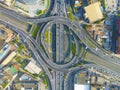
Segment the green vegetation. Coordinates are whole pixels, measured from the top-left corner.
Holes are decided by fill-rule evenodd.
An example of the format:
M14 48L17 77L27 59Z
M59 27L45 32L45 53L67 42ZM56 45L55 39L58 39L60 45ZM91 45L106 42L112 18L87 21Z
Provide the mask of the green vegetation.
M40 76L43 80L43 85L44 83L47 87L48 86L47 79L47 78L45 74L45 72L43 72Z
M10 68L11 72L15 74L17 71L12 65Z
M76 45L74 41L72 44L72 54L75 55L76 51Z
M79 50L78 54L79 56L78 57L82 56L80 55L82 50L82 46L79 46Z
M44 35L46 43L50 44L48 43L50 42L51 45L52 43L52 34L50 30L46 30L45 34ZM50 38L49 39L49 37L50 37ZM49 41L49 40L50 40L51 41Z
M84 60L86 56L88 52L84 52Z
M116 15L120 17L120 13L119 13Z
M77 12L77 8L75 6L73 9L74 12Z
M40 10L35 13L39 16L43 14L43 12L44 11Z
M41 75L37 74L31 74L35 77L39 77Z
M34 29L32 33L32 35L35 39L39 30L40 26L36 25L35 24Z
M83 27L86 31L87 29L92 27L92 25L90 25L84 24Z
M16 55L15 59L20 65L21 63L22 68L23 67L27 64L27 60L22 58L23 57L17 56Z
M83 63L78 63L77 66L81 66L82 64Z
M32 56L31 52L28 57L31 58Z
M15 60L18 60L16 61L21 62L22 58L23 57L17 56L16 55Z
M25 50L26 49L24 45L25 44L20 44L18 48L17 49L18 54L19 53L24 49Z
M13 42L15 43L19 43L19 40L20 42L18 35Z
M25 69L23 70L27 73L29 73L29 71Z
M21 63L21 67L22 65L23 67L27 64L27 60L23 60Z
M8 85L8 82L6 81L0 85L4 88Z
M68 4L68 17L73 21L75 21L75 18L72 12L72 10L70 6Z
M102 6L103 4L104 10L106 7L105 0L101 0Z
M103 16L104 18L93 23L95 24L99 24L105 20L106 18L106 17L103 13Z

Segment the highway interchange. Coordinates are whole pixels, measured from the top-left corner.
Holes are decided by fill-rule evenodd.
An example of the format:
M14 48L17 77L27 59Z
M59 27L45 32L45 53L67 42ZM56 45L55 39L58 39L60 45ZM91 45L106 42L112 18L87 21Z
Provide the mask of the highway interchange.
M103 67L110 68L105 70L109 72L110 71L114 73L116 78L120 78L120 69L119 71L120 65L120 60L116 57L112 55L112 53L105 50L94 41L89 35L82 27L78 22L72 21L68 18L67 17L66 5L64 0L54 0L54 7L52 11L51 12L51 16L42 18L31 18L25 17L13 11L7 9L3 7L0 7L0 13L6 14L6 16L9 16L17 20L14 21L22 22L26 23L26 25L33 23L33 24L44 23L43 28L40 28L39 32L36 39L33 38L30 34L26 32L24 27L22 28L21 28L19 23L15 24L9 21L9 22L4 19L1 18L0 21L1 19L0 23L3 24L8 27L12 30L20 35L22 40L23 40L25 45L28 45L31 50L35 56L38 62L42 68L45 72L48 78L49 82L49 89L52 90L72 90L74 83L70 82L70 79L74 77L72 75L78 72L79 71L80 72L88 68L95 67L101 68ZM70 62L63 64L57 64L64 60L63 44L63 40L64 34L59 31L62 31L63 29L63 25L66 25L72 31L74 40L76 44L76 52L74 56L70 61ZM56 62L53 62L52 57L50 56L44 41L44 34L47 29L50 25L55 25L56 23L56 35L57 33L56 40L56 54L57 52L56 59L57 57ZM89 64L80 66L72 67L72 68L70 67L76 65L76 63L82 59L84 52L88 49L92 52L94 56L98 57L100 59L92 60L93 59L87 60L96 64ZM82 42L85 46L84 48L83 46L80 56L80 58L78 58L79 44L78 46L79 42L76 38L77 36ZM45 49L45 53L40 46L41 43L44 47ZM91 42L92 42L93 45L92 46L88 43ZM57 16L52 16L52 15L56 15ZM41 40L39 39L41 36ZM46 57L46 53L48 54ZM12 20L14 19L9 18ZM50 68L51 70L51 71L49 70Z

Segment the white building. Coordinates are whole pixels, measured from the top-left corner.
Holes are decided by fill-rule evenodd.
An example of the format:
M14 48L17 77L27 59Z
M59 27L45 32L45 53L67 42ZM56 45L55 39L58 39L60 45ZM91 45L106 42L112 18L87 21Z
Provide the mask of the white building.
M16 55L16 52L13 51L9 56L8 55L6 59L5 57L5 60L0 64L3 66L7 65Z
M74 86L74 90L91 90L91 89L90 85L86 85L76 84Z
M27 66L25 68L26 70L33 74L38 74L43 70L40 68L32 62L29 62Z
M106 11L111 12L113 12L117 10L117 0L105 0L106 10Z

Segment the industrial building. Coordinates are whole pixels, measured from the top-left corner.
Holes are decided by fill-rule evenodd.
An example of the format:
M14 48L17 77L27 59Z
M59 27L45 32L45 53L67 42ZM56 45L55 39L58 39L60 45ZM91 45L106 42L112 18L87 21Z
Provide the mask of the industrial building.
M31 73L34 74L38 74L43 70L40 68L32 62L29 62L27 66L24 68L27 70Z
M14 52L10 53L9 57L8 55L6 59L5 57L5 60L0 64L3 66L7 65L13 58L14 56L15 58L16 52L12 51Z
M96 2L96 3L91 4L87 6L83 9L85 9L85 18L87 18L88 19L90 23L92 23L103 18L102 10L101 9L101 3L100 2Z

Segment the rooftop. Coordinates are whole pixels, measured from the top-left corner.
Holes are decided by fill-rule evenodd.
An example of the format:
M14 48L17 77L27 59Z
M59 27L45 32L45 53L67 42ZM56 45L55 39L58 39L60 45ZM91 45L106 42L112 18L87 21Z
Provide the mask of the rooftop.
M35 73L38 74L41 72L41 68L40 68L32 62L29 62L27 66L24 68L30 72L30 73L35 74Z
M16 54L17 53L13 51L2 63L1 65L3 65L3 66L8 64L13 58Z
M106 7L106 11L116 11L117 7L117 0L105 0Z
M75 84L74 86L74 90L90 90L90 85L85 85Z
M103 18L103 16L101 8L101 3L99 2L95 2L97 3L92 3L94 4L89 5L84 8L86 13L85 12L85 17L89 19L89 22L94 22Z

